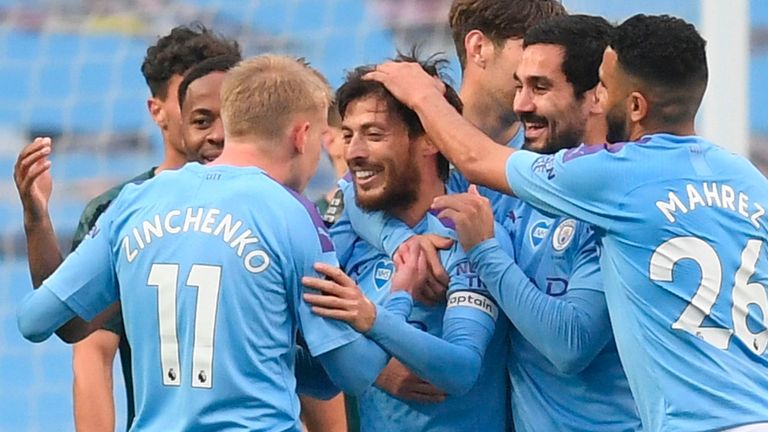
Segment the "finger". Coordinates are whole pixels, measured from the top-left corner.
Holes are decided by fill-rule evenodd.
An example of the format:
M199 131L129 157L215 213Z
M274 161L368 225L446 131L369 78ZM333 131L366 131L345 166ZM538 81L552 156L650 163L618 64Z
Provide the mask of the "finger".
M42 147L36 151L28 154L24 157L18 159L15 169L15 176L22 178L26 176L28 171L30 167L42 159L46 158L50 153L50 147Z
M430 274L440 283L447 286L449 281L449 277L444 267L436 249L425 245L422 249L424 253L424 259L426 260Z
M320 307L312 307L311 309L313 313L317 315L322 317L334 319L351 323L354 319L353 315L349 312L340 310L332 309L328 309Z
M39 151L42 147L51 147L51 139L47 137L37 137L32 142L22 149L17 159L20 160L26 157L30 154Z
M383 84L387 81L387 75L380 67L384 65L379 65L376 70L367 73L361 77L365 80L377 81Z
M403 390L400 397L406 400L425 404L429 404L440 403L444 401L446 396L440 395L424 394L420 392Z
M343 310L350 311L350 303L347 301L338 297L326 295L318 294L305 293L302 298L311 305L328 309Z
M317 262L314 266L315 270L326 276L340 285L345 286L356 286L355 282L350 278L339 268L335 266L321 262Z
M30 168L22 180L21 185L22 189L27 190L41 175L49 170L51 166L51 161L47 160L42 160Z
M329 280L312 277L305 277L302 278L302 284L308 288L317 290L327 295L330 295L338 297L346 298L349 290L333 281Z
M443 250L448 249L452 246L453 242L452 238L444 237L434 234L427 234L423 236L431 243L434 248Z
M471 183L468 189L468 193L472 195L479 196L480 196L480 194L476 185Z
M415 382L409 386L410 389L423 395L430 396L436 396L445 397L446 393L428 382L421 379L417 377L418 381Z
M437 289L435 287L435 283L433 278L429 277L428 276L427 280L421 288L420 294L422 298L427 305L434 305L439 303L439 297Z

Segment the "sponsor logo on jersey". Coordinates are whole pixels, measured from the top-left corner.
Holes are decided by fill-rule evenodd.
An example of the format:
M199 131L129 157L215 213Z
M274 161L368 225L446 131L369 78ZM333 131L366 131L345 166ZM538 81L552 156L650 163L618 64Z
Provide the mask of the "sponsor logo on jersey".
M475 291L454 291L449 294L446 308L461 307L470 307L481 311L492 317L495 321L498 316L498 308L492 299L486 295Z
M551 222L545 220L541 220L532 226L530 232L530 239L531 243L534 248L538 247L544 240L547 236L551 227Z
M552 245L555 251L562 251L568 247L572 241L576 230L576 221L573 219L565 219L557 227L552 238Z
M374 267L373 274L373 278L374 284L377 290L378 291L382 290L388 283L391 279L394 273L394 266L391 260L382 259L377 262Z

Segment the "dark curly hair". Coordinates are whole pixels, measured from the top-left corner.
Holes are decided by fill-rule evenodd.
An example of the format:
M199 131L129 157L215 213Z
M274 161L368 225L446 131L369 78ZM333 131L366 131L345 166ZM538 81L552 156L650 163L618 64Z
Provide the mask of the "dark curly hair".
M189 69L179 86L178 91L178 96L179 108L183 107L186 97L187 90L192 83L198 79L208 75L214 72L225 72L230 70L242 60L241 55L224 55L206 59Z
M705 48L706 43L693 25L679 18L666 15L652 16L638 14L628 19L616 28L610 46L616 52L620 68L628 74L641 80L647 89L649 97L653 99L655 110L648 114L657 120L669 123L692 119L701 103L708 79L708 72Z
M173 28L169 34L159 39L156 44L148 48L142 65L141 70L153 97L157 97L164 100L168 95L168 82L173 75L182 75L195 65L208 58L224 55L230 55L241 56L240 46L236 41L222 37L199 23L189 26L180 26Z
M543 44L548 44L560 46L564 49L564 56L561 68L568 82L572 84L575 96L580 99L585 92L595 87L599 81L598 69L602 61L603 54L611 39L613 26L602 17L585 15L566 15L552 18L544 21L529 29L524 36L524 48L532 45Z
M352 102L370 96L375 96L382 99L387 105L390 112L395 113L404 123L411 139L423 136L425 131L417 113L398 100L380 82L362 79L364 75L376 69L374 65L367 65L356 68L347 74L345 81L336 92L336 102L340 116L344 119L348 105ZM442 72L448 61L435 55L425 60L419 60L418 52L414 49L408 54L399 53L392 61L417 63L431 76L440 78L445 84L445 98L458 112L462 113L463 105L456 91L447 81ZM442 154L438 154L438 172L442 180L447 180L450 168L449 162Z
M567 12L559 0L454 0L449 11L449 22L455 47L462 69L466 66L466 55L464 40L467 34L473 30L479 30L497 46L501 46L509 39L521 39L529 28L541 21L556 16L565 15Z

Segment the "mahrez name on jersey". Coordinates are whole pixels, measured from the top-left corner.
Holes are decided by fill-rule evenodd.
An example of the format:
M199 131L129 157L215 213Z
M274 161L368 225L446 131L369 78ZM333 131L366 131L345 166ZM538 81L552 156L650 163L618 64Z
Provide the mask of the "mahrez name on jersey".
M748 219L756 229L760 228L759 218L765 214L765 209L757 202L750 203L750 198L745 192L735 191L730 185L711 182L706 182L699 184L687 183L683 193L669 192L667 200L656 201L656 206L670 223L675 223L679 212L684 214L694 210L699 206L704 207L717 207L735 212Z
M127 262L132 263L139 253L150 245L154 238L161 238L165 235L173 235L192 231L220 237L239 257L243 258L243 264L246 270L254 274L262 272L270 266L270 256L263 250L254 248L260 241L253 233L251 229L247 228L241 220L237 220L229 213L222 215L218 208L199 208L173 209L162 215L159 214L136 225L121 239L121 246L124 250Z

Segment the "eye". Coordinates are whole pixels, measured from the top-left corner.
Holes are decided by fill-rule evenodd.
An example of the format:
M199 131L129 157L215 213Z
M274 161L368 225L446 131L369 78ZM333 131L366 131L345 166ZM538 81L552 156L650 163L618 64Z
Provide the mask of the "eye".
M210 118L206 117L197 117L192 119L192 125L199 129L206 129L211 127L212 122Z
M352 137L352 133L348 132L344 132L342 135L343 142L347 145L350 144Z

